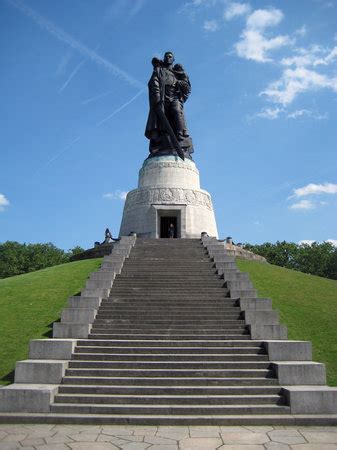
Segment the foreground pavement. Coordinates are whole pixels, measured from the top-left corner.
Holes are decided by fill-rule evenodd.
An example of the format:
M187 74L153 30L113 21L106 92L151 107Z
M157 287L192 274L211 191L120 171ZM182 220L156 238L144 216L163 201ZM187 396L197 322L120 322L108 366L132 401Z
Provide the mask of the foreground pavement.
M141 450L145 449L156 450L213 450L217 449L228 450L286 450L290 449L299 450L337 450L337 427L323 426L317 427L251 426L131 426L52 425L23 425L0 425L0 450L13 450L18 449L35 450L62 450L66 449L83 450Z

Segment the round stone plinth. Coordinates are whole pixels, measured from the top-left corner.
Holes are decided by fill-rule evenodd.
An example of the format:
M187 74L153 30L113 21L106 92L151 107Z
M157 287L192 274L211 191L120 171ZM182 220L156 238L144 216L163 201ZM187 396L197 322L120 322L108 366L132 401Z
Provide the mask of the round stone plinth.
M156 238L163 237L168 237L168 223L174 223L177 237L182 238L199 238L202 232L206 232L211 236L217 237L217 230L211 197L209 193L200 189L199 172L194 162L190 160L183 161L179 158L174 156L164 156L146 159L139 173L139 183L138 188L129 192L126 199L120 232L120 236L135 232L140 237Z
M159 157L153 157L145 160L142 167L139 172L138 188L159 186L192 189L200 189L199 172L194 162L188 159L182 160L178 157L172 156L163 156Z

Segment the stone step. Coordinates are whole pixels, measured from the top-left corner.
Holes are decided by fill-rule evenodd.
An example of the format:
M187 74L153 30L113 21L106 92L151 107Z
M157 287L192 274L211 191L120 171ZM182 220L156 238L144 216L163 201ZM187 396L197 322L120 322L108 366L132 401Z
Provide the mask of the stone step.
M210 386L206 385L196 386L172 386L168 385L148 386L138 385L120 386L122 385L112 386L70 385L64 384L59 387L59 394L76 394L101 395L162 395L166 396L173 395L217 395L238 396L242 397L252 395L280 395L282 387L277 386L264 385L260 386Z
M216 355L223 357L231 357L240 358L242 356L248 357L258 355L267 355L265 349L261 347L181 347L128 347L106 346L100 345L96 346L90 345L92 346L77 346L73 355L75 357L78 353L85 354L109 354L117 356L128 355L146 355L150 358L153 354L155 359L158 355L160 357L164 354L169 357L172 355L177 358L187 355L199 357L199 356L212 357Z
M178 369L187 370L205 370L205 371L217 369L226 370L242 370L246 369L251 370L271 370L271 363L268 361L207 361L203 360L191 361L187 360L179 361L166 360L162 361L144 361L140 360L134 361L125 361L121 360L117 361L95 360L77 360L73 359L69 362L68 369L115 369L150 370L157 369L174 370Z
M168 315L163 312L156 314L152 314L149 316L141 314L137 315L136 314L130 315L126 313L122 314L117 313L114 311L106 311L98 313L95 319L95 324L106 324L106 325L118 323L125 324L133 324L137 323L147 325L156 322L157 324L164 323L163 317L166 317L165 323L170 325L175 324L179 325L188 323L192 325L195 324L211 324L211 322L217 322L221 325L225 321L225 325L232 321L233 324L246 324L241 318L241 313L219 313L218 316L213 315L205 315L205 321L202 320L203 316L202 314L195 315L191 317L177 314Z
M224 305L219 307L212 307L203 304L197 308L192 305L188 307L176 306L168 306L164 304L161 304L154 306L150 309L141 306L143 304L139 304L136 312L131 305L123 305L110 302L105 302L99 309L99 314L111 312L111 313L122 314L135 315L152 317L151 315L165 314L165 316L174 316L176 315L190 317L198 316L202 315L206 317L216 317L220 314L238 314L241 312L239 306L233 305L228 306Z
M145 409L144 406L130 405L89 405L55 403L51 405L51 412L75 414L77 413L86 414L140 414L144 415L161 414L166 414L170 416L175 414L179 415L184 414L196 414L200 415L209 413L213 415L230 414L285 414L290 413L290 408L285 406L269 405L232 405L228 406L222 405L190 405L186 406L182 405L147 405Z
M249 377L252 378L258 377L271 378L273 377L273 371L268 369L222 369L224 368L214 369L209 368L201 369L189 369L183 368L179 369L167 368L160 369L132 368L127 368L123 369L119 368L114 369L110 368L68 368L66 371L66 376L99 377L124 377L128 378L145 377L170 377L174 378L179 377L185 377L202 378L207 377L230 378L234 377L238 378L242 377L245 378Z
M148 376L144 377L138 376L133 377L103 376L80 376L76 374L72 376L67 375L63 378L62 383L64 385L73 385L108 386L114 385L119 386L147 386L149 387L166 385L171 387L176 386L183 388L186 386L195 386L199 387L203 386L212 387L237 387L247 386L251 387L266 386L278 386L279 384L277 378L267 378L263 376L259 377L212 377L206 375L202 377L166 377L162 376L152 377Z
M93 347L101 346L113 348L117 346L134 348L141 347L155 347L160 348L164 347L169 348L186 348L187 345L190 348L204 346L204 348L226 348L231 349L239 347L244 348L252 347L257 348L264 349L262 341L254 341L244 338L245 339L222 340L215 340L201 339L203 338L185 340L169 339L171 340L163 339L153 339L155 340L147 339L143 340L139 339L100 339L96 336L95 340L89 339L82 339L77 341L78 345L83 346Z
M95 317L94 325L106 326L115 325L120 325L131 326L135 328L152 327L161 329L161 327L175 327L179 326L198 327L202 326L202 328L219 327L232 327L230 326L240 327L245 325L245 321L237 319L234 320L222 318L212 319L198 317L191 319L184 319L177 315L173 318L148 318L144 321L136 317L133 319L129 317L124 319L114 318L104 318L108 315L103 315L100 314Z
M228 362L252 362L269 361L268 355L260 354L245 354L247 353L237 354L233 353L228 355L219 354L219 353L210 354L206 353L202 354L194 353L186 353L180 354L172 353L168 354L152 353L151 354L145 353L133 354L135 353L111 353L111 348L109 352L101 352L97 351L94 353L77 352L72 355L72 360L87 361L108 361L157 362L167 361L180 362L188 361L189 362L193 361Z
M186 341L195 338L195 333L183 334L173 333L167 332L167 334L141 333L124 333L116 330L116 333L112 332L100 332L92 333L88 336L92 339L123 339L123 338L128 340L132 339L137 340L142 339L146 340L147 339L153 340L154 339L165 339L169 340L176 339L182 339ZM224 334L223 332L218 334L215 333L211 334L209 332L203 333L201 332L198 334L208 340L222 340L233 339L237 340L238 338L250 340L250 334L244 334L232 332L229 334Z
M54 399L54 403L58 404L61 403L103 405L108 405L112 406L117 405L142 405L146 406L157 405L218 405L284 405L283 399L278 395L263 394L259 395L216 395L212 394L202 395L164 395L160 394L154 395L149 394L145 395L135 394L136 395L108 394L103 395L82 393L74 394L65 393L67 394L57 394Z
M99 309L99 312L96 317L106 316L110 314L117 318L126 316L131 318L138 317L142 319L161 316L163 315L168 319L179 317L183 319L203 317L211 319L221 317L231 317L239 319L242 314L239 307L223 308L219 309L213 309L206 308L194 310L192 307L188 310L178 308L176 309L169 309L164 307L160 308L152 308L150 312L145 308L139 309L138 307L135 311L135 307L124 308L112 306L104 306Z

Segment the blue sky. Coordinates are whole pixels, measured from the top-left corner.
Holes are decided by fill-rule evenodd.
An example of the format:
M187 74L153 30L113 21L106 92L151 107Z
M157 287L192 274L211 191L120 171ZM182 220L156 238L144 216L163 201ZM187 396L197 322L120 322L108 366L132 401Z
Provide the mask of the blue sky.
M194 159L200 171L202 187L212 194L220 237L232 236L236 242L262 243L266 241L337 240L337 0L257 0L246 2L223 0L158 1L150 0L0 0L0 46L1 50L0 99L1 130L0 137L0 241L15 240L22 242L52 242L66 250L78 244L88 249L95 240L101 240L107 226L118 235L125 193L136 187L139 168L148 154L148 142L143 134L148 112L147 82L151 74L151 58L171 49L190 76L193 93L184 107L195 150Z

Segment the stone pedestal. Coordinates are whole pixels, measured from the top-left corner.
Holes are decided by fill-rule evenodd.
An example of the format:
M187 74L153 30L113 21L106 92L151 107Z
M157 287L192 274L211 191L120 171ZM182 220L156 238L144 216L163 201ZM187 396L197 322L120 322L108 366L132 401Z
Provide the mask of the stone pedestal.
M168 229L170 222L174 224L176 238L199 238L202 232L207 232L209 236L218 237L212 201L209 193L204 190L200 189L199 172L194 162L187 159L183 162L180 158L173 156L162 156L150 158L145 160L139 174L138 188L129 192L126 198L120 232L120 236L126 236L132 232L136 232L138 237L156 238L168 237Z

